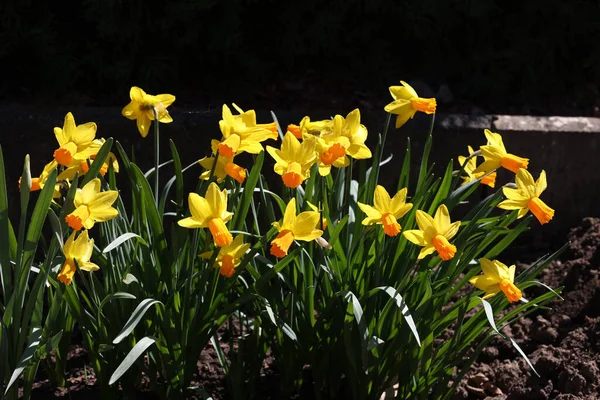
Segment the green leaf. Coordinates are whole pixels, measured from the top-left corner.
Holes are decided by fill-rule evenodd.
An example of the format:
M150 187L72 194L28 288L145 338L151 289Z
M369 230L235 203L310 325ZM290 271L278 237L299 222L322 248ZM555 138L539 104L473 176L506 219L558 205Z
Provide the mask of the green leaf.
M113 300L120 299L130 299L135 300L136 298L137 297L132 294L124 292L118 292L110 294L103 299L98 308L99 313L104 306L104 305Z
M144 315L152 305L157 304L164 305L160 301L149 298L142 301L136 308L133 312L131 316L125 324L121 331L113 341L112 344L118 344L126 337L130 334L140 321Z
M113 138L108 138L104 143L98 152L95 158L88 171L85 175L82 181L82 188L86 184L93 179L98 177L99 172L108 156L113 144ZM51 186L54 188L54 185Z
M149 246L148 245L144 239L140 236L134 233L129 232L121 235L110 243L102 252L104 254L111 251L115 249L125 242L126 241L130 239L135 238L145 246Z
M5 305L7 304L9 298L12 293L12 268L10 264L10 229L9 231L10 222L8 216L8 203L6 181L2 148L0 147L0 282Z
M110 377L109 384L110 385L114 384L121 377L146 350L149 347L156 342L156 339L149 337L144 337L132 348L125 358Z
M6 388L5 393L6 394L10 388L23 371L27 366L32 359L37 349L40 344L42 335L42 330L39 326L35 328L33 328L29 338L27 347L23 353L14 371L13 371Z
M420 338L415 323L408 307L404 301L402 297L393 287L389 286L384 286L373 289L376 290L380 290L384 292L390 296L395 301L397 306L401 311L401 312L419 345L421 346Z
M253 194L260 175L265 156L265 152L261 151L257 157L254 165L244 185L244 189L241 198L237 207L232 226L232 229L242 230L252 199Z

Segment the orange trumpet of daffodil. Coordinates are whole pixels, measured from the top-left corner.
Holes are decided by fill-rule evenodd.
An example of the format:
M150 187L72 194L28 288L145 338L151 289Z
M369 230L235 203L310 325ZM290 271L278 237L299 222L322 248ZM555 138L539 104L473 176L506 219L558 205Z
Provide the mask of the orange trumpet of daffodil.
M521 168L527 168L529 161L529 159L524 158L508 153L507 152L500 134L491 132L487 128L484 132L489 144L480 147L481 153L485 161L472 172L476 173L492 171L501 167L515 173Z
M243 235L237 235L233 241L229 244L220 248L215 261L215 267L219 267L220 271L220 274L228 278L234 275L236 269L241 262L242 258L250 247L250 244L243 244ZM214 252L211 251L200 254L200 258L208 259L212 258Z
M458 156L458 160L459 164L463 169L466 175L463 178L463 182L461 186L466 184L470 182L481 178L481 183L490 187L493 188L495 187L495 182L497 174L498 173L494 172L487 174L488 171L474 172L477 167L476 162L476 156L471 157L467 160L468 157L462 156ZM468 148L469 154L473 154L473 149L470 145Z
M112 205L118 197L118 192L113 190L101 192L100 189L101 186L100 179L96 178L87 183L83 188L77 190L74 200L75 210L64 218L67 223L72 229L79 230L83 228L90 229L94 226L95 222L104 222L116 217L118 212Z
M394 100L394 101L385 106L384 110L389 113L397 115L395 127L399 128L406 123L409 119L413 118L417 111L423 112L427 114L435 114L437 104L435 98L420 98L416 92L408 83L401 81L402 86L393 86L389 87L390 93Z
M423 247L418 255L418 259L423 259L424 257L437 251L441 259L447 261L453 258L456 252L456 247L448 242L450 239L455 236L458 231L461 221L451 222L448 209L445 205L440 205L436 211L434 218L419 209L416 213L416 219L419 229L406 231L402 233L408 240L417 245Z
M310 121L310 117L306 116L301 120L299 125L292 124L288 125L287 131L291 132L297 139L302 140L306 136L320 136L324 134L333 130L333 120L331 119L315 121Z
M223 247L229 245L234 239L225 224L232 218L233 214L227 210L227 201L228 197L226 189L220 190L217 184L212 182L206 192L205 198L195 193L190 193L188 199L191 216L178 221L179 225L185 228L209 228L216 246Z
M406 203L407 188L402 189L391 198L389 194L385 188L378 185L375 190L374 195L374 206L372 206L358 202L358 206L367 216L362 222L363 225L381 224L386 235L394 237L400 232L401 227L397 220L406 214L412 207L412 203Z
M256 124L256 114L254 110L244 111L235 104L232 105L240 114L234 116L227 105L223 105L222 117L223 119L218 122L224 139L218 144L219 155L232 158L237 154L244 152L255 154L260 153L263 149L261 142L270 139L276 139L278 134L277 123L261 124Z
M478 289L485 291L484 299L491 297L501 291L504 293L509 302L518 302L522 297L521 290L514 284L515 270L515 264L509 267L497 260L490 260L483 258L480 261L483 274L470 279L469 282Z
M94 246L94 240L88 238L88 231L84 230L75 240L76 231L73 231L63 246L63 252L65 257L65 261L62 268L57 277L59 281L67 285L71 283L74 274L76 270L76 262L80 269L87 271L95 271L99 269L99 266L91 262L90 261Z
M527 170L522 168L517 171L516 178L517 189L503 187L503 194L508 198L498 205L499 208L507 210L519 210L518 215L518 219L526 215L528 211L532 212L541 224L546 224L553 218L555 211L544 203L539 197L547 187L546 172L542 171L537 181L534 181L533 177Z
M271 246L270 253L278 258L282 258L286 256L290 247L294 240L311 241L322 236L323 231L315 228L320 218L319 212L307 211L296 215L296 201L293 197L287 205L285 211L282 223L273 222L273 226L280 232L275 239L271 241Z
M151 95L147 93L139 87L134 86L130 90L130 103L122 109L122 115L128 119L136 121L138 129L142 137L146 137L148 133L151 123L155 118L154 109L156 109L159 123L171 123L173 120L167 109L175 100L175 96L168 94Z
M285 186L292 188L297 188L306 179L310 178L310 169L315 162L317 157L315 151L316 139L313 137L308 137L301 143L291 132L287 132L282 142L280 150L270 146L266 147L268 153L275 159L276 163L274 169L277 174L281 175Z
M73 114L69 112L65 117L63 128L55 127L54 133L60 147L54 151L54 159L59 165L68 166L74 162L79 163L97 153L102 145L101 141L95 139L97 127L95 123L90 122L80 125L76 125Z

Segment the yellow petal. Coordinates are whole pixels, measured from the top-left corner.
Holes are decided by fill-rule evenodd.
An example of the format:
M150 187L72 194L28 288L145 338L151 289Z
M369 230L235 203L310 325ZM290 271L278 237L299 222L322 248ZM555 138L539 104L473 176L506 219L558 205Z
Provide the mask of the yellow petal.
M155 96L156 100L161 103L165 108L171 105L176 99L176 97L170 94L160 94Z
M461 224L461 221L457 221L451 224L450 224L447 230L439 233L441 234L449 240L450 239L454 237L458 231Z
M137 119L136 121L138 129L142 137L146 137L149 131L150 126L151 124L151 120L145 114L141 114Z
M517 201L522 201L527 202L530 198L527 194L527 193L520 189L506 188L505 186L502 190L505 197L510 200Z
M381 222L382 214L377 210L371 206L369 205L358 202L359 203L357 203L359 207L367 216L367 217L363 219L362 224L365 225L370 225Z
M420 230L425 232L428 230L433 230L436 232L438 231L437 228L436 224L433 218L422 210L417 210L416 213L416 220Z
M421 259L422 259L428 255L429 255L435 252L435 247L431 245L426 245L428 246L423 247L420 252L418 256L419 261Z
M91 272L96 271L100 269L99 266L94 263L90 262L79 262L78 260L78 264L80 268L80 269Z
M374 207L382 213L390 212L391 208L391 200L389 194L385 188L379 185L377 185L374 192Z
M515 178L516 183L517 187L527 194L527 197L530 198L535 197L536 185L534 180L531 174L525 168L520 168L517 172Z
M87 205L92 203L96 194L100 193L100 188L101 184L100 179L96 178L89 182L82 188L80 192L78 192L75 198L75 204L77 208L80 204L85 204Z
M134 86L130 89L130 98L131 100L139 103L143 102L146 95L146 94L141 88Z
M127 118L131 120L137 119L139 117L140 113L140 107L139 103L132 101L130 103L125 106L122 110L122 115Z
M285 211L281 228L284 230L291 230L295 223L296 217L296 202L295 198L292 198L287 205ZM315 226L313 223L313 228Z
M449 229L450 225L450 220L449 211L446 206L443 204L437 208L434 218L437 228L438 232L441 234Z
M508 268L502 263L497 260L492 260L481 258L480 263L483 273L491 279L496 280L498 283L504 279L509 279L510 277L508 273Z
M423 231L419 230L411 230L403 232L404 237L411 242L417 245L422 246L424 246L428 243L426 243Z
M535 197L539 197L543 191L545 191L547 187L547 183L546 174L544 170L542 170L538 179L536 182L535 187Z
M198 224L203 225L200 227L208 227L208 221L212 216L212 212L211 207L208 203L206 199L202 197L195 193L190 193L188 197L188 202L190 210L192 217ZM183 221L179 221L180 226L184 226L180 223Z
M509 200L505 200L499 204L498 203L498 208L508 210L518 210L523 209L523 208L527 210L527 200L515 200L507 199Z
M196 228L205 228L208 226L208 222L204 223L201 223L192 217L188 217L178 221L178 225L185 228L195 229Z
M320 219L320 214L316 212L312 211L301 212L297 217L292 227L292 232L297 240L308 240L303 238L310 236L313 232L315 227L318 223Z
M493 279L488 276L484 275L480 275L470 279L469 282L478 289L485 291L486 293L491 292L496 293L500 290L499 285L499 281Z

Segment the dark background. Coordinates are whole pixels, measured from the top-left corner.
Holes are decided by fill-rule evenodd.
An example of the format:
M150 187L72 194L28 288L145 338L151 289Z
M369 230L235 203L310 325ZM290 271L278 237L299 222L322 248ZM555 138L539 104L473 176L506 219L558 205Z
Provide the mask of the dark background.
M333 106L378 108L388 100L382 93L401 79L424 84L426 94L438 97L439 111L556 115L594 115L599 98L600 56L600 1L554 0L505 1L495 0L329 0L284 1L280 0L84 0L80 1L2 0L0 6L0 58L5 75L0 81L1 103L80 105L122 105L130 86L137 85L152 93L177 93L177 107L194 108L220 107L221 103L235 101L249 108L314 108Z

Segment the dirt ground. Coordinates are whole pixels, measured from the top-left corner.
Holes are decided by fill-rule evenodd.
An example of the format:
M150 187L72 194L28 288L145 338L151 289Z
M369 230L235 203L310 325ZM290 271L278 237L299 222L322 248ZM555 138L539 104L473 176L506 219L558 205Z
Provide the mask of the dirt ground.
M523 359L510 344L500 339L494 341L484 350L455 393L454 399L486 399L490 400L549 399L571 400L578 399L600 399L600 218L585 218L579 226L571 230L568 239L570 243L568 250L545 270L539 279L551 287L563 286L563 300L558 299L550 304L551 309L527 316L506 329L504 333L512 337L527 354L540 376L536 376ZM80 346L74 346L72 351L73 367L68 370L68 389L52 389L47 379L36 383L33 398L42 399L66 396L72 399L82 399L91 400L99 398L91 368L84 372L85 352ZM192 385L201 387L216 400L229 399L228 390L216 353L210 346L202 352L198 365L198 373ZM273 363L270 359L265 361L259 385L258 399L277 399L277 375L268 367ZM531 298L544 288L530 288L526 294ZM140 392L139 399L156 398L152 393ZM230 348L225 339L222 350L227 354ZM200 399L200 395L192 394L189 398ZM309 399L313 397L300 395L298 399Z

